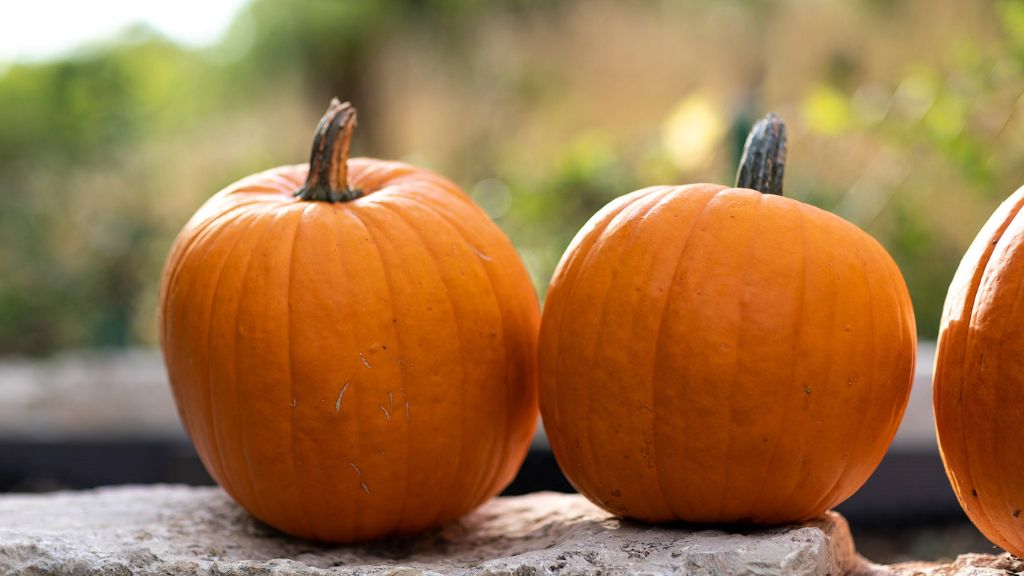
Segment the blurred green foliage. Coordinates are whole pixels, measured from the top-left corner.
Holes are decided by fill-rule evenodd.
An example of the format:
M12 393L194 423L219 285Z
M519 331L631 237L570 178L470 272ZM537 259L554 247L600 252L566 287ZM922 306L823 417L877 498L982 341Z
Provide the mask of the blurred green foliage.
M409 0L378 1L254 0L217 46L186 50L141 27L127 30L113 43L85 48L60 61L9 65L0 80L0 354L43 354L67 347L118 346L154 343L156 290L163 259L176 232L209 194L250 172L304 160L313 126L331 95L352 100L361 111L356 153L411 161L436 169L459 183L483 205L517 244L541 294L564 248L591 215L616 196L651 184L731 180L740 143L753 118L770 109L788 120L791 140L786 194L833 211L866 229L891 251L909 281L922 337L934 337L946 288L960 257L984 219L1024 179L1024 7L1013 0L972 3L914 0L828 3L724 1L678 2Z

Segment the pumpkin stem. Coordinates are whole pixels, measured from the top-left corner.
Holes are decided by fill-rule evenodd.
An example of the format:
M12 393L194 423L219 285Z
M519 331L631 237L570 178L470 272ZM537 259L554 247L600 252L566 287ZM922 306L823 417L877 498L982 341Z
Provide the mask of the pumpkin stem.
M736 187L756 190L766 194L782 195L786 155L786 132L784 123L775 113L770 113L755 124L746 140L736 179Z
M314 137L306 182L295 194L300 199L310 201L341 202L350 201L362 196L362 190L350 188L348 184L348 162L350 143L356 123L356 110L349 102L341 103L337 98L333 98L326 112L319 122Z

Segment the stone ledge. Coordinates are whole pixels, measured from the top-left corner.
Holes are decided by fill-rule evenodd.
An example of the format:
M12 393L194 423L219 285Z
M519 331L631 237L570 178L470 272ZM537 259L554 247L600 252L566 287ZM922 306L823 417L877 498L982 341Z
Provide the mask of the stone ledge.
M686 527L655 527L616 519L577 495L545 493L495 499L462 520L418 537L346 547L305 542L284 536L250 517L219 489L174 486L108 488L84 492L0 496L0 574L157 574L308 575L341 574L409 576L421 574L478 574L523 576L537 574L804 574L885 573L857 558L845 519L833 513L803 525L730 533Z
M67 352L42 360L0 358L0 428L0 436L45 438L122 435L131 438L140 436L186 438L175 409L163 362L159 350L139 348L116 350L87 350ZM936 450L931 398L931 372L935 350L935 342L921 341L918 348L915 380L907 410L893 442L896 448L914 450ZM541 433L537 439L542 446L547 442Z

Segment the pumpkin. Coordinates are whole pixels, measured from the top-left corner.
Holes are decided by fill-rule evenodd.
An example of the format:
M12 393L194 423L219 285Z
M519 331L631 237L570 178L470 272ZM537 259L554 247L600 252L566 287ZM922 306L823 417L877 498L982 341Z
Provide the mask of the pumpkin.
M915 323L906 285L887 251L866 233L837 216L781 195L785 155L785 129L773 114L756 125L747 143L736 188L710 184L650 187L622 196L599 211L572 241L551 282L543 312L539 348L541 417L555 456L569 481L593 502L618 515L653 522L774 524L814 518L851 495L863 484L883 457L900 421L909 396L916 353Z
M310 164L279 167L243 179L210 198L177 236L164 269L159 304L160 336L168 374L181 418L208 472L237 502L262 521L293 535L325 541L348 542L424 530L467 513L508 485L525 456L536 425L536 344L540 312L532 284L512 245L479 207L446 178L401 162L347 157L357 112L335 100L317 127Z
M933 379L933 397L938 441L945 468L960 504L978 529L991 541L1018 556L1024 556L1024 429L1020 426L1024 418L1024 312L1018 305L1024 285L1024 217L1019 215L1024 204L1024 188L1019 189L997 209L974 240L958 268L948 291L941 322Z

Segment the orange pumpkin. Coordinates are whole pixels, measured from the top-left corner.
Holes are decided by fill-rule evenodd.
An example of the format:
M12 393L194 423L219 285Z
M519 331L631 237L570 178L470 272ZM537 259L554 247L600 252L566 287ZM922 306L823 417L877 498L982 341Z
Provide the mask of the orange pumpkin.
M1024 204L1024 188L1020 189L1003 203L984 226L962 260L949 289L941 323L933 380L934 407L939 445L948 477L965 512L987 538L1017 556L1024 556L1024 389L1024 312L1019 305L1024 284L1024 216L1019 215Z
M310 165L284 166L245 178L210 198L176 239L164 270L160 298L161 343L179 413L208 471L233 498L262 521L293 535L326 541L347 542L426 529L469 512L509 484L526 453L537 418L535 353L540 314L533 288L513 247L482 210L451 182L433 173L402 163L347 156L356 113L351 106L334 101L317 129Z
M708 184L651 187L618 198L595 215L573 240L551 283L543 313L539 351L541 412L550 443L564 473L581 493L613 513L648 521L773 524L813 518L853 494L877 466L892 439L908 400L915 360L916 338L911 301L899 270L883 247L855 226L830 213L780 195L785 155L785 131L777 116L759 122L748 141L737 188Z

